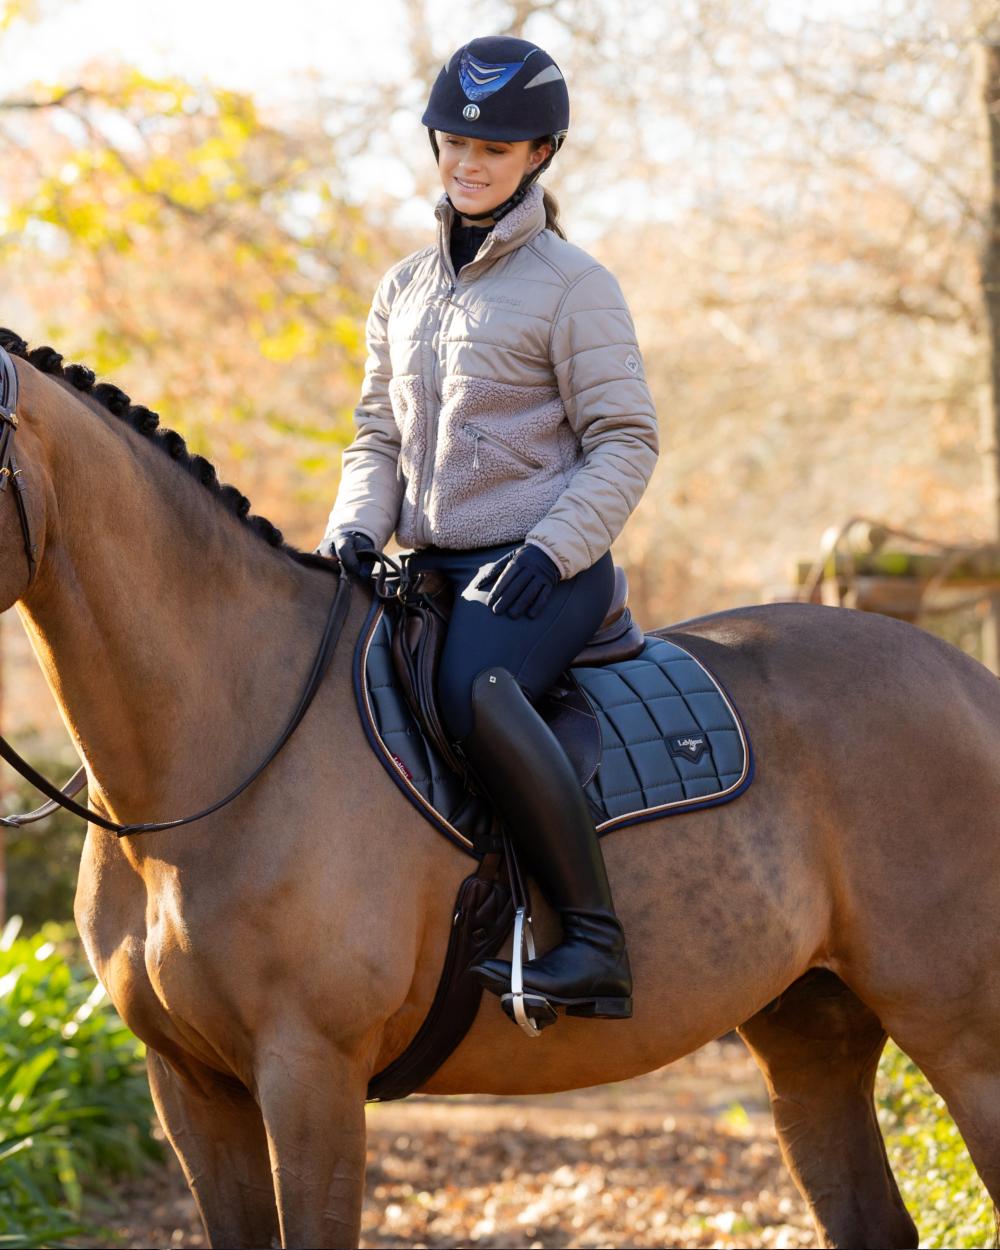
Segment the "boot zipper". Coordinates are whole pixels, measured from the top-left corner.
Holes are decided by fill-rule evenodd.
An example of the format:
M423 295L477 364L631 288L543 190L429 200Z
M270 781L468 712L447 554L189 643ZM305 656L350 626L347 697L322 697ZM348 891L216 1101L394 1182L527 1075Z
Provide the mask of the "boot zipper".
M462 426L463 431L474 440L474 452L473 467L479 470L479 441L483 440L530 468L540 469L544 466L538 461L526 455L495 436L471 424L467 423Z

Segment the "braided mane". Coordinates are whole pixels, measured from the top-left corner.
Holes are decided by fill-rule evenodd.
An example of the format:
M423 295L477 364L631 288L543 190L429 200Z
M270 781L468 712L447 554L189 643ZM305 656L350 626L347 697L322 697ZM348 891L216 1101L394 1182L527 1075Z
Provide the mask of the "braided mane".
M97 401L105 409L155 445L210 492L218 502L269 545L283 550L294 557L301 558L303 553L284 542L282 532L264 516L250 514L251 501L234 486L220 483L215 467L205 457L189 452L183 437L175 431L159 426L159 415L144 406L133 405L128 395L114 384L97 382L94 372L86 366L78 364L63 365L63 357L51 347L41 346L29 351L28 344L13 331L0 327L0 344L9 354L23 358L41 372L53 375L70 383L74 388Z

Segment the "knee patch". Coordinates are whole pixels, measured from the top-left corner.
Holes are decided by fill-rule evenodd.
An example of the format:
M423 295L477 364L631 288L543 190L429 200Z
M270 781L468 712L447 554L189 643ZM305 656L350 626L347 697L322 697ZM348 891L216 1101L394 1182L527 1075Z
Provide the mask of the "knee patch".
M467 675L439 673L438 694L441 715L448 733L454 741L461 741L471 733L476 720L476 708L480 708L480 716L489 714L499 702L521 693L516 681L507 669L494 665L482 669L470 679Z

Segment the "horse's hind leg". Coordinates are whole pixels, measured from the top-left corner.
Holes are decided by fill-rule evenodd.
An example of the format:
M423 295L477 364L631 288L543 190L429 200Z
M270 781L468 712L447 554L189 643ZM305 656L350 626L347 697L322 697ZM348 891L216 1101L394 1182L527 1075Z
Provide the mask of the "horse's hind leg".
M874 1107L874 1079L886 1035L877 1018L835 974L817 968L799 979L773 1003L744 1024L739 1030L767 1080L776 1129L785 1162L809 1206L823 1247L917 1247L917 1230L904 1205L889 1166Z
M162 1125L179 1159L202 1216L211 1247L266 1249L278 1243L278 1217L263 1121L256 1102L244 1087L200 1066L181 1075L152 1050L147 1051L147 1067L154 1100Z

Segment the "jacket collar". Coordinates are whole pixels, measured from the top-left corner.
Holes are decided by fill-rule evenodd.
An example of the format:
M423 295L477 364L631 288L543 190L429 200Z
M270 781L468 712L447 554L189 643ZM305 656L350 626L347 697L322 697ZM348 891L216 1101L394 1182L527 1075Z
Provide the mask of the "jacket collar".
M544 229L546 219L542 188L536 183L531 186L522 202L502 218L494 227L475 261L465 269L477 275L500 257L527 243ZM442 196L435 209L438 226L438 247L440 261L446 273L450 271L450 237L455 211L446 196Z

